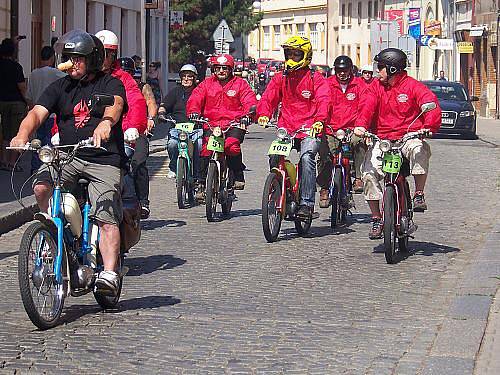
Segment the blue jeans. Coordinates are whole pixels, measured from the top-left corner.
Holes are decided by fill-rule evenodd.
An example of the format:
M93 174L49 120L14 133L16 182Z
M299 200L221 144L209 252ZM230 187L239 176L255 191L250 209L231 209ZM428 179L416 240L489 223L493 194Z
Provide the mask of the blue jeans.
M315 203L316 183L316 156L319 150L320 141L319 139L305 138L300 142L300 171L301 175L300 180L300 205L305 205L313 208Z
M169 131L169 137L167 143L167 151L170 159L169 166L170 171L177 172L177 161L179 153L178 146L179 139L178 138L179 130L174 128ZM199 173L200 156L201 146L202 148L203 131L202 129L198 129L189 135L189 137L192 141L194 146L192 163L193 175L194 179L198 179Z
M42 146L49 145L51 142L51 130L54 124L54 118L49 116L45 122L41 124L41 126L37 129L35 137L41 141ZM39 158L37 153L35 151L32 155L31 165L31 169L33 172L37 170L41 167L42 163Z

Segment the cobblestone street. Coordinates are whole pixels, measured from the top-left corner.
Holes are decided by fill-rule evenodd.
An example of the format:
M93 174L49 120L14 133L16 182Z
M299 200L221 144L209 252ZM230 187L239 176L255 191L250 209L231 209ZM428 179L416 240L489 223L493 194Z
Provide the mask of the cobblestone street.
M440 373L440 361L429 361L429 355L446 360L471 338L482 337L482 330L463 331L464 342L448 342L436 339L439 332L447 327L449 310L457 308L452 302L467 267L474 259L498 219L500 154L497 140L434 139L430 141L433 153L426 197L430 209L424 214L416 214L415 220L419 227L410 243L411 255L396 265L386 265L381 242L368 240L370 221L367 204L356 194L356 206L348 227L335 234L329 227L329 209L316 208L320 214L306 238L298 237L292 223L284 221L279 242L267 244L262 233L260 212L262 189L268 169L266 154L274 133L254 127L243 143L247 188L239 193L230 220L207 224L204 205L182 211L177 208L174 180L166 180L166 153L160 152L150 156L152 210L150 218L143 222L142 239L125 260L130 270L126 277L119 307L116 312L102 312L91 295L67 299L61 325L46 332L37 331L25 313L20 299L17 277L17 253L24 226L0 237L0 373L65 374L157 373L172 374L212 373L319 374L395 374ZM455 362L463 374L472 373L474 357ZM477 305L462 308L481 308L480 300Z

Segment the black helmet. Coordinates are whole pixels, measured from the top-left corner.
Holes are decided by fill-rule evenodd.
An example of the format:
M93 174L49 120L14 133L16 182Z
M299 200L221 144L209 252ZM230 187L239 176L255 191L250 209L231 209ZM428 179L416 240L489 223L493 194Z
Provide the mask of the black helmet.
M407 56L402 50L395 48L388 48L379 52L374 58L375 62L386 65L388 74L392 75L400 71L404 70L407 66Z
M118 61L120 65L121 69L133 75L135 71L135 63L133 59L129 57L120 57L118 60Z
M58 62L62 62L64 60L64 56L86 56L87 73L95 73L101 70L104 60L105 53L104 52L104 47L101 41L96 37L82 30L75 29L65 34L60 38L58 40L54 46Z
M337 57L334 62L334 68L337 69L341 69L345 68L352 69L353 65L353 63L350 57L343 55L341 55Z

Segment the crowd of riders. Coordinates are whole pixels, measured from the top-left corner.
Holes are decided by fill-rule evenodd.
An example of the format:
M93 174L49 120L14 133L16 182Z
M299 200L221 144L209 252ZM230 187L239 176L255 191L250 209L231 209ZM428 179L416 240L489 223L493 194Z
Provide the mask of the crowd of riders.
M11 142L12 147L24 145L49 116L56 116L56 125L52 130L52 143L71 144L93 136L97 149L82 151L68 167L64 182L73 183L83 174L90 182L89 192L93 210L91 214L99 224L101 232L100 243L105 267L95 285L112 291L117 289L116 258L119 251L119 232L117 226L121 219L120 189L124 165L129 165L144 219L150 215L149 176L146 164L149 151L149 137L155 125L169 126L167 148L170 160L168 177L175 178L179 136L175 123L194 122L200 126L191 135L194 147L194 178L196 185L196 199L201 202L205 197L205 181L211 152L206 147L214 125L225 132L224 150L228 166L234 177L234 190L241 190L245 188L244 166L241 144L244 140L245 130L230 127L235 120L244 128L255 122L264 127L273 121L290 133L305 128L311 132L297 135L294 145L300 156L300 198L297 217L307 219L313 215L316 192L319 185L319 205L324 208L329 206L328 190L332 176L330 152L338 146L333 134L340 129L352 129L355 135L351 138L354 162L352 191L356 193L363 193L372 214L371 239L381 238L383 225L379 202L382 197L381 179L383 175L379 148L365 141L364 134L368 131L384 139L395 140L408 132L426 129L435 132L441 124L441 114L436 96L421 83L406 74L407 57L403 51L393 48L383 50L375 56L377 78L372 65L362 66L359 77L349 56L338 56L333 63L334 74L327 78L322 73L311 68L312 46L306 37L292 36L282 44L285 63L274 74L250 72L237 68L234 58L228 54L213 55L208 62L211 75L199 74L204 65L199 62L182 66L179 72L180 84L171 89L158 105L152 87L142 82L140 68L132 58L119 56L119 40L112 31L104 30L92 35L80 30L75 30L63 35L55 46L57 64L68 74L47 87L21 124L18 134ZM414 210L424 212L427 208L424 191L431 153L429 145L424 139L414 139L405 146L403 153L410 163L410 171L415 180ZM41 210L47 210L51 189L48 172L42 168L35 178L34 191ZM89 110L89 101L95 93L114 95L114 104L101 111ZM422 104L431 102L437 104L435 109L417 118ZM132 158L127 157L125 150L131 147L135 149ZM269 161L271 168L276 161L271 157Z

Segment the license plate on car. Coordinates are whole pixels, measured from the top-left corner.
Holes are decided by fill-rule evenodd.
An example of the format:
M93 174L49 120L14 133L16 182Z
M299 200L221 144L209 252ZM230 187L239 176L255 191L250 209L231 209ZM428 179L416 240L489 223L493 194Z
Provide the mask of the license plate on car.
M454 119L450 118L442 118L442 124L449 124L453 125L454 123Z

